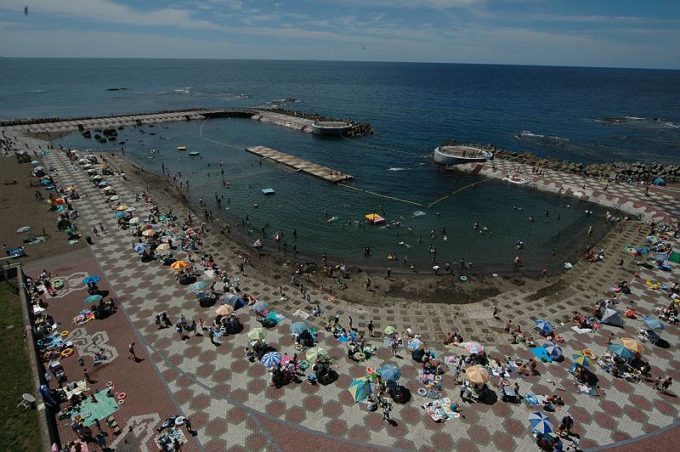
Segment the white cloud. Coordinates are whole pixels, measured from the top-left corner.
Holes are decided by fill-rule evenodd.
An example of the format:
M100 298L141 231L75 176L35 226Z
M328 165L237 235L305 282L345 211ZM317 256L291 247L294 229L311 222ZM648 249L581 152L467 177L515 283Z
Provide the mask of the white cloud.
M139 26L169 26L181 28L204 29L215 29L220 27L210 21L198 19L188 10L176 8L165 8L147 11L138 10L107 0L31 0L29 8L29 14L51 14L69 17L85 18L105 22ZM23 6L17 4L16 0L0 0L0 9L23 12Z

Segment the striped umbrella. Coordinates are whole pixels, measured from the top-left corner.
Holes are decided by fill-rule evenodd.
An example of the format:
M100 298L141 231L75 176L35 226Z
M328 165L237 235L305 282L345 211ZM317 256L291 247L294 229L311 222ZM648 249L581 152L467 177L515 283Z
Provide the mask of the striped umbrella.
M188 262L180 260L173 262L170 267L174 270L182 270L189 266Z
M268 352L262 357L261 361L264 366L270 368L268 367L273 367L278 365L281 363L282 357L281 353L277 352Z
M542 319L539 319L534 322L535 323L535 327L543 334L549 334L553 332L554 331L554 327L551 323L547 321Z
M348 390L352 396L355 402L360 402L368 397L372 392L372 388L370 382L367 378L359 378L353 380L348 388Z
M559 359L563 354L562 349L557 345L551 342L548 342L544 347L544 348L551 359Z
M627 359L631 359L634 357L634 353L632 351L625 347L621 344L617 343L614 343L609 345L609 350L616 355L622 358Z
M553 432L553 427L552 422L549 417L540 412L537 412L529 414L528 418L531 430L537 433L545 434Z
M590 367L591 363L591 361L588 357L581 353L577 353L572 355L572 358L575 364L579 366L586 367Z
M636 340L632 338L621 338L621 344L627 349L635 353L641 353L644 349L644 347Z

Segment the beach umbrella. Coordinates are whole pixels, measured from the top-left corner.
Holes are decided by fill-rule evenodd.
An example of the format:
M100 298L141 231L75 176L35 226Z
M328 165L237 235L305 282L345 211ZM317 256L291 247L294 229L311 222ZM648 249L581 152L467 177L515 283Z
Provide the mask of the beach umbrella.
M77 161L81 164L85 164L89 162L90 161L85 158L82 158Z
M552 359L558 359L563 355L562 350L559 346L551 342L548 342L544 347L545 350L548 355Z
M642 322L650 329L655 330L663 330L664 328L663 324L656 318L649 316L645 316L642 318Z
M254 304L252 308L254 312L261 313L265 311L269 308L269 304L263 301L258 301L258 302Z
M417 339L412 339L414 340L409 341L408 346L407 348L411 351L414 351L420 349L424 344L421 340Z
M146 250L148 246L146 244L142 243L137 243L133 246L133 250L138 253L141 254Z
M98 187L102 188L107 186L109 185L107 181L106 180L102 180L104 181L99 182Z
M601 323L619 327L623 327L623 320L620 314L615 310L607 307L603 313L601 319Z
M99 282L101 279L102 278L98 275L90 275L82 280L82 283L86 285L92 283L94 284L95 283Z
M387 326L384 330L384 334L388 335L392 335L396 333L398 331L392 326Z
M94 303L100 302L101 301L103 297L101 295L95 294L93 295L88 295L90 296L86 297L85 302L89 304Z
M114 188L110 186L107 186L102 189L102 191L105 193L110 193L115 191L115 189Z
M91 180L95 180L95 181L103 179L101 175L95 175L91 177Z
M129 222L130 225L135 225L139 223L140 221L141 220L137 217L134 217L130 219Z
M466 373L467 377L472 383L479 384L487 383L489 380L489 376L487 370L483 367L479 365L475 365L467 368Z
M191 291L195 293L198 293L203 291L208 287L208 283L204 281L198 281L191 285Z
M553 427L552 422L549 417L540 412L530 413L528 417L530 427L532 431L537 433L546 434L553 432Z
M460 344L460 348L461 347L465 349L471 354L479 354L484 352L484 347L480 344L477 342L464 342Z
M627 349L635 353L641 353L644 349L644 347L636 340L632 338L621 338L621 344Z
M220 306L214 311L218 315L226 316L230 315L234 312L234 308L229 305L225 304Z
M275 351L273 352L268 352L262 356L261 361L264 366L268 368L276 366L280 364L282 359L281 353Z
M125 218L126 214L124 212L120 211L114 214L114 218L119 219Z
M170 249L170 245L167 243L162 243L156 247L156 251L169 251Z
M126 209L127 212L132 212L136 211L136 207L132 206L131 206Z
M575 364L579 366L585 367L589 367L591 365L591 361L588 357L581 353L577 353L572 355L572 358Z
M147 229L142 232L142 236L147 237L153 237L156 233L157 232L152 229Z
M174 270L182 270L188 267L189 265L189 263L185 261L179 260L174 262L169 266Z
M366 399L372 392L372 388L369 380L365 378L359 378L354 380L349 384L348 390L352 396L355 402L360 402Z
M232 293L228 293L225 298L225 302L231 306L236 310L241 308L241 307L245 306L245 302L242 298L237 295Z
M299 334L308 329L308 325L304 322L296 322L292 324L290 328L290 332L293 334Z
M535 327L544 335L552 333L554 331L554 327L551 323L547 321L542 319L539 319L534 322L535 323Z
M252 340L256 340L260 341L266 338L267 334L267 332L262 328L255 328L250 330L247 334L248 338Z
M119 211L124 211L128 209L128 206L126 204L122 204L120 205L115 209Z
M316 362L319 357L323 355L327 355L327 354L326 350L322 348L317 346L318 347L314 347L307 350L306 355L307 360L311 363Z
M109 198L110 201L116 201L120 199L121 198L117 195L114 195Z
M386 364L378 369L380 376L384 381L393 381L395 382L399 380L401 376L401 371L396 365L392 364Z
M19 233L23 233L27 232L31 230L31 227L29 226L23 226L19 228L18 228L16 232Z
M609 345L609 350L616 355L622 358L627 359L631 359L634 357L634 353L630 350L625 347L621 344L615 343Z

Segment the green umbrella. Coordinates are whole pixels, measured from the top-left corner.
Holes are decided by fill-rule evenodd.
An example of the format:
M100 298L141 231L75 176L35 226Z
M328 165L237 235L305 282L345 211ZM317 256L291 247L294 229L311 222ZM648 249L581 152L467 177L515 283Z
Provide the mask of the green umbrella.
M94 303L100 302L101 301L103 297L101 295L95 294L93 295L89 295L85 300L85 302L89 304Z
M387 335L391 335L396 333L396 329L392 326L388 326L384 329L384 333Z
M260 328L254 328L247 333L248 338L252 340L262 340L266 338L267 334L267 333L264 329Z

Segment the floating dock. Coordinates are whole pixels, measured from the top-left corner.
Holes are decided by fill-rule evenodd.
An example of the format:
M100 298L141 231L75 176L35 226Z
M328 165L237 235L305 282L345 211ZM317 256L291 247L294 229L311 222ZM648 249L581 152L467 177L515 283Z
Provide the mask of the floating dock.
M302 172L309 174L333 183L338 183L347 181L352 179L351 175L319 165L295 156L289 155L279 151L263 146L247 147L245 150L260 157L269 159L275 162L283 164L296 170Z

